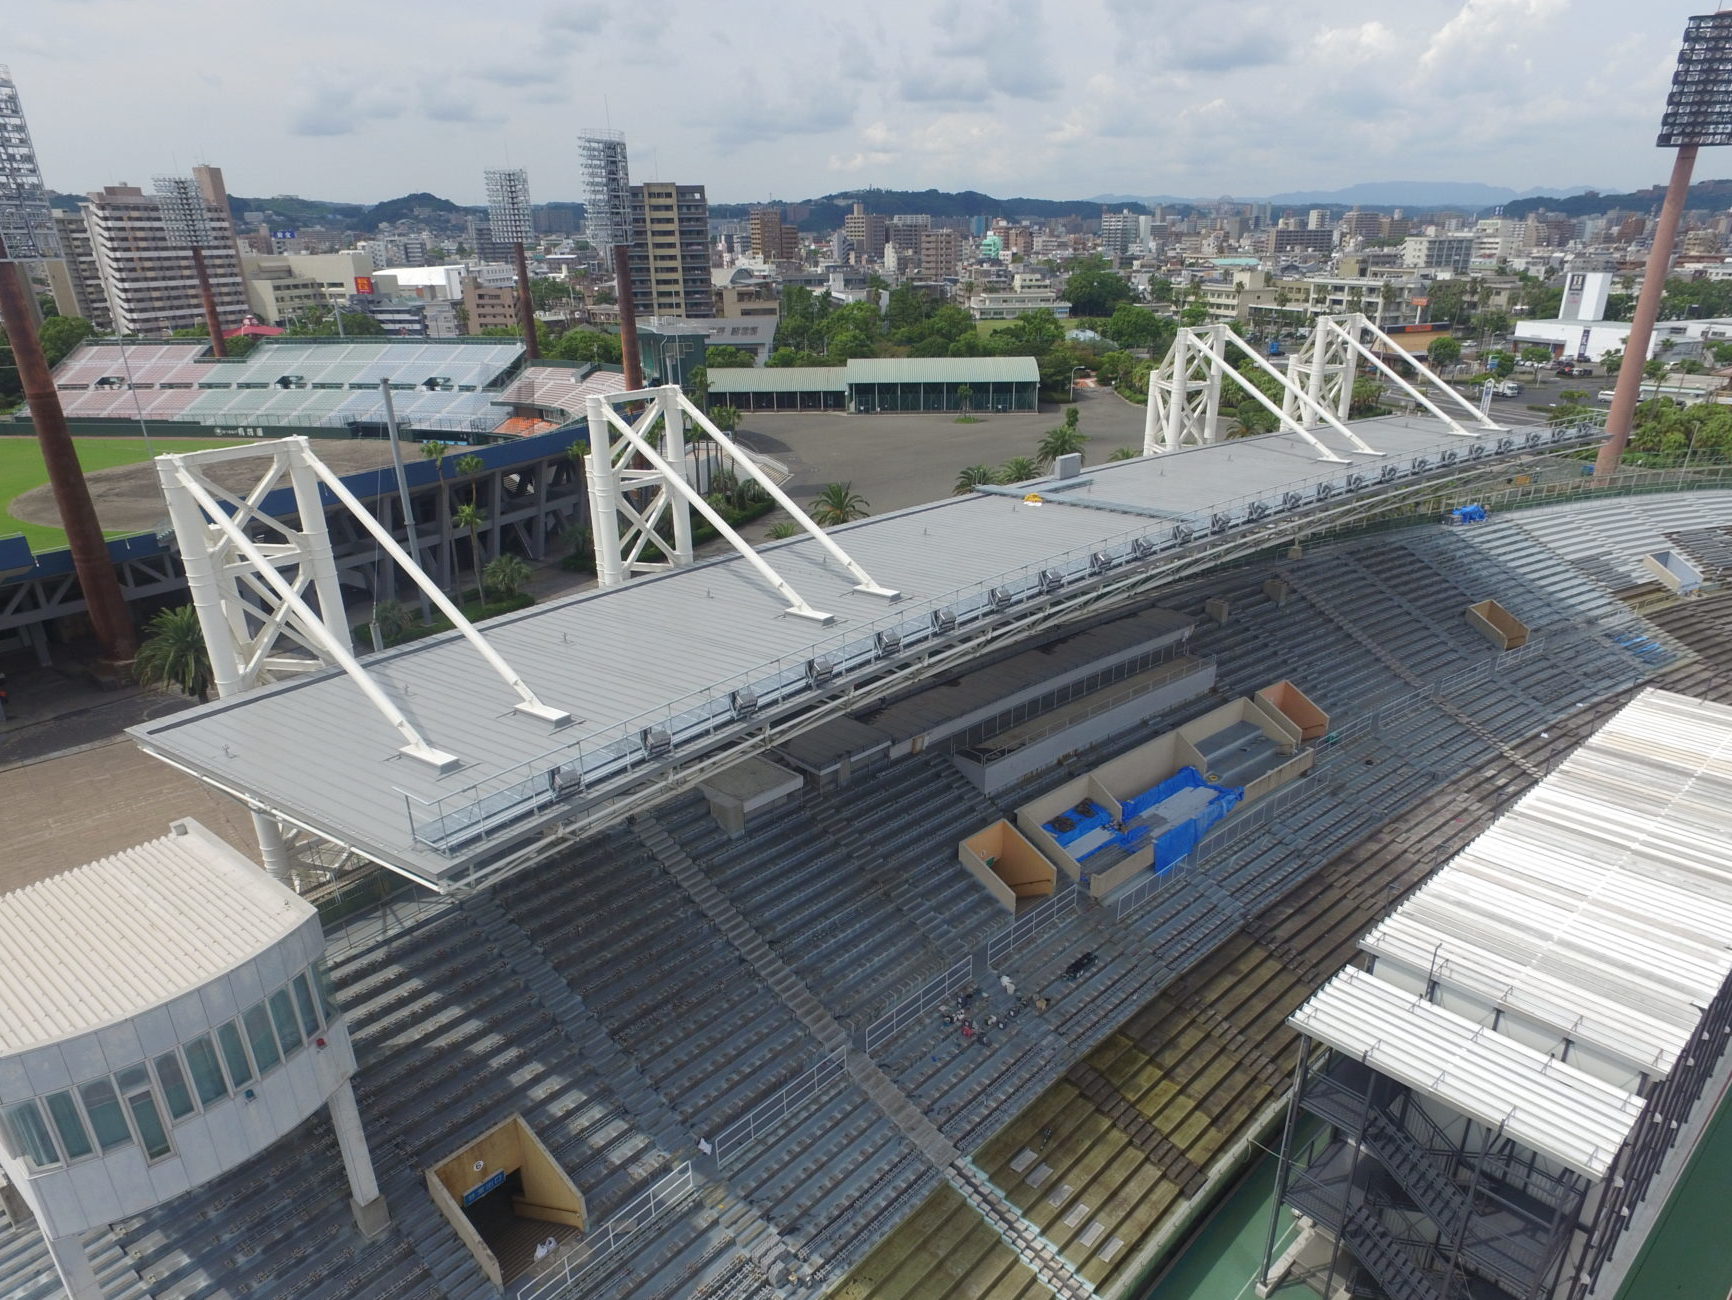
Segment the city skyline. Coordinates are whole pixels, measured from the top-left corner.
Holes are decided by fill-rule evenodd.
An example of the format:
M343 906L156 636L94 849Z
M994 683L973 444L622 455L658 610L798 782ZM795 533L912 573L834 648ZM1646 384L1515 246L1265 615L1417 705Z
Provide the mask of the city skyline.
M1475 181L1512 187L1636 189L1663 179L1652 137L1684 19L1702 5L1669 2L1636 14L1600 0L1417 0L1396 19L1364 0L1334 0L1303 15L1251 0L1215 7L1208 27L1173 27L1157 5L1092 0L1059 11L1036 0L928 6L893 0L863 15L779 12L774 27L720 21L696 5L674 4L669 22L565 0L515 14L440 1L369 9L407 22L413 57L389 57L382 42L343 39L353 13L323 0L299 6L293 25L197 0L178 8L172 31L155 14L111 0L68 0L15 15L3 56L18 79L49 187L77 193L209 160L225 167L234 193L370 201L421 189L479 204L481 167L527 166L539 197L578 198L577 133L607 123L629 135L635 179L708 184L713 202L804 198L857 187L972 189L1003 195L1072 198L1100 193L1256 196L1385 180ZM650 83L698 87L696 95L634 95ZM150 94L139 95L139 67L150 67Z

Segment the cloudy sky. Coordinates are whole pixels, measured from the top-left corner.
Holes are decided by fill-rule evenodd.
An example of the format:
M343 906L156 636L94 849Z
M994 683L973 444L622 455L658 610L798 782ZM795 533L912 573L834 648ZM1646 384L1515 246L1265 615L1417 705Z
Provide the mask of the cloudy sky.
M628 135L633 177L706 183L712 200L796 199L869 184L1064 198L1110 193L1248 196L1384 180L1479 181L1516 187L1590 185L1611 191L1663 181L1667 162L1652 146L1685 17L1713 8L1700 0L1018 0L881 0L867 5L556 0L301 0L279 5L217 0L0 0L0 55L19 84L48 185L74 192L212 161L224 167L232 193L372 201L420 189L479 203L484 166L527 166L536 199L581 197L572 139L581 129L610 123ZM1709 155L1698 175L1732 174Z

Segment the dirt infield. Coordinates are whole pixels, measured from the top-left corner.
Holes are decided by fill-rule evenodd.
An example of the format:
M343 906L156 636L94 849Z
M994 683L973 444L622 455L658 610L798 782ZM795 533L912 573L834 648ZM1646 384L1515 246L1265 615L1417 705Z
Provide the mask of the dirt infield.
M86 479L102 530L113 533L150 531L166 524L166 511L153 463L142 462L87 473ZM389 444L381 440L327 440L313 444L320 459L341 475L378 468L390 462ZM61 522L50 486L42 485L20 494L7 508L12 515L25 522L60 528ZM221 464L210 477L229 490L243 490L255 483L262 468L259 459L251 457ZM165 449L172 450L172 443L163 443Z

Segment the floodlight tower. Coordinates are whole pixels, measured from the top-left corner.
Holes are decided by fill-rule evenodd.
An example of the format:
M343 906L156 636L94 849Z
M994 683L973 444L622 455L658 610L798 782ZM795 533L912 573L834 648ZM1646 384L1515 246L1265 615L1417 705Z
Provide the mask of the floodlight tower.
M58 256L48 202L17 91L7 68L0 64L0 320L11 346L91 624L106 660L118 665L131 661L137 648L134 628L109 555L50 370L39 341L35 297L21 264Z
M525 249L534 232L526 170L520 169L487 169L484 174L491 233L494 241L508 243L512 246L518 285L520 319L524 333L526 357L530 362L539 359L535 312Z
M620 317L620 333L626 390L635 391L643 387L642 366L638 346L630 261L633 220L627 154L623 133L609 130L590 130L579 137L580 159L585 181L586 229L591 242L604 253L611 251L616 281L616 296Z
M218 358L227 357L226 344L203 251L215 245L215 235L204 195L194 178L179 176L159 176L153 179L157 200L170 247L190 251L213 353Z
M1607 422L1607 436L1595 462L1595 476L1608 476L1617 470L1630 435L1653 328L1660 307L1676 234L1688 192L1694 163L1700 147L1732 144L1732 11L1689 17L1656 147L1678 150L1645 269L1643 285L1632 321Z

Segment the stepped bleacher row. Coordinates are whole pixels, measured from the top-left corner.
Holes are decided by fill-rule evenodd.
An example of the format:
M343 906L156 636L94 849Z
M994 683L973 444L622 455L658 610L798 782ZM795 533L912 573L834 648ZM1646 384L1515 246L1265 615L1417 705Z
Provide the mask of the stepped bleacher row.
M211 426L308 427L342 428L383 423L380 379L392 383L395 412L404 428L455 432L493 432L511 419L519 406L581 416L586 396L620 391L624 380L614 371L539 365L511 378L523 355L521 346L508 341L343 342L270 339L244 359L218 362L209 358L202 342L121 344L105 342L85 343L55 369L55 381L69 420L159 420Z
M1521 527L1520 516L1464 530L1420 529L1316 549L1304 557L1214 574L1161 594L1158 603L1198 619L1188 652L1215 657L1220 698L1291 678L1326 711L1339 734L1319 743L1315 772L1283 791L1279 817L1223 821L1202 857L1128 914L1088 905L996 958L1016 996L988 980L974 1007L1004 1021L969 1038L931 1009L873 1051L878 1066L1043 1229L1085 1278L1125 1277L1154 1207L1177 1207L1257 1107L1246 1074L1262 1083L1283 1061L1269 1029L1315 970L1291 958L1307 937L1290 925L1232 939L1387 819L1562 717L1675 661L1681 648ZM356 940L332 968L361 1061L356 1087L394 1224L381 1241L363 1245L352 1226L324 1122L181 1202L115 1227L93 1250L113 1296L485 1296L489 1287L422 1187L422 1171L507 1114L520 1111L586 1195L595 1225L826 1055L820 1045L646 847L642 828L618 827L408 931ZM657 810L656 820L832 1015L857 1030L1005 929L1005 914L955 860L956 842L1047 787L1218 705L1210 695L1150 719L1142 729L993 798L979 792L941 751L855 769L852 782L783 810L730 841L692 794ZM836 1285L932 1193L942 1175L846 1074L792 1108L685 1200L584 1276L572 1295L627 1298L731 1294L815 1297ZM946 1191L921 1220L954 1246L958 1290L883 1284L859 1296L1042 1295L1042 1288L961 1199ZM1533 650L1501 658L1461 620L1463 607L1493 596L1534 628ZM34 1233L0 1228L0 1284L34 1300L46 1262ZM1112 1111L1117 1088L1147 1121L1118 1110L1123 1151L1077 1156L1108 1136L1104 1119L1025 1120L1060 1094ZM1666 531L1713 527L1712 510L1666 510ZM908 1250L899 1277L930 1276L935 1254ZM1285 601L1263 591L1277 566L1291 578ZM1196 1049L1138 1062L1167 1038ZM1358 919L1330 916L1328 930L1358 933ZM1224 624L1204 615L1205 602L1226 600ZM1043 1153L1038 1131L1063 1127Z

